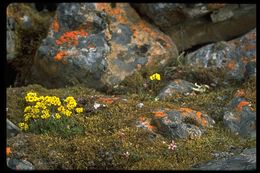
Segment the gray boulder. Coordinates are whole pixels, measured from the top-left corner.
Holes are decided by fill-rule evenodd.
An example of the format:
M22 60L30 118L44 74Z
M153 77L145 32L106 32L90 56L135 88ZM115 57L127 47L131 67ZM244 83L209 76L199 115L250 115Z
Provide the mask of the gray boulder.
M32 68L31 75L27 80L31 83L38 83L50 88L70 86L81 83L93 88L111 87L121 82L125 77L130 75L144 67L164 67L177 56L178 52L176 47L169 37L162 33L156 28L141 20L137 13L126 3L117 3L115 7L111 7L110 3L62 3L58 5L55 17L50 27L48 35L42 42L34 59L34 64Z
M151 126L155 126L156 128L156 132L164 136L172 139L179 138L185 139L190 138L196 138L201 136L206 129L212 127L215 123L213 119L211 118L206 114L199 111L196 111L189 108L181 108L177 110L161 110L153 111L154 115L150 123Z
M193 166L191 169L192 170L256 170L256 148L252 148L250 149L246 149L239 155L237 155L227 159L215 160L209 161L209 162Z
M192 88L195 88L195 85L192 83L184 80L178 79L175 80L171 82L160 91L157 97L162 100L164 100L178 94L183 94L189 93L193 91Z
M233 133L238 134L244 137L252 138L256 138L256 113L254 109L250 106L250 103L243 98L239 97L234 97L236 98L232 99L227 107L227 111L225 111L223 118L224 125Z
M231 80L237 80L239 81L247 77L254 76L256 71L255 61L256 57L256 30L254 29L243 36L227 42L223 41L207 45L191 53L187 54L184 58L186 64L192 66L196 67L211 68L218 68L225 72L224 79L228 81Z
M17 134L21 132L19 128L8 119L6 119L6 132L7 138L13 137L17 135Z
M134 8L155 24L157 26L165 33L170 36L177 46L179 51L182 51L193 47L193 46L205 44L225 40L229 40L242 35L256 27L256 4L236 4L204 3L185 4L179 3L148 3L142 4L137 4L133 4Z
M15 170L35 170L35 166L34 168L33 164L26 160L21 160L17 159L7 158L7 166L12 169Z

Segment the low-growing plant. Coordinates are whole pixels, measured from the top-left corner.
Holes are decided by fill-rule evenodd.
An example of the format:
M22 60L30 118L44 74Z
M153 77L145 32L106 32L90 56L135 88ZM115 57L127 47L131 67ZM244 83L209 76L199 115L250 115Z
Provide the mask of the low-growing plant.
M73 96L69 96L62 100L58 97L54 96L38 96L36 92L28 92L25 97L26 105L24 109L24 117L23 121L18 124L21 130L34 132L35 133L44 133L53 132L63 136L68 136L72 134L78 134L84 131L83 127L78 127L77 123L73 117L73 115L78 115L83 112L83 108L77 107L77 103Z

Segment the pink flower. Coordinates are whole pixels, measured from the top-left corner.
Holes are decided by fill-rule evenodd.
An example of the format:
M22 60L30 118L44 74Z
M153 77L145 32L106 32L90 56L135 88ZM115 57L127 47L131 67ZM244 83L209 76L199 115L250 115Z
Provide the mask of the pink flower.
M176 143L172 140L172 144L171 142L168 146L168 149L173 150L175 150L177 147Z

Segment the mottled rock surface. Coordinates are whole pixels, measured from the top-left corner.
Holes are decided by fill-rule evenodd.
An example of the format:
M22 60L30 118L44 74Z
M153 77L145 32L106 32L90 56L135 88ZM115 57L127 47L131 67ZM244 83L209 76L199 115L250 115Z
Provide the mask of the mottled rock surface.
M229 40L240 35L244 34L256 26L256 4L239 4L197 3L193 4L171 3L150 3L148 4L134 4L133 6L142 14L146 16L156 25L163 31L170 36L177 46L179 51L185 50L194 47L192 46L198 45L225 40Z
M223 117L224 125L234 133L246 137L252 138L256 138L256 113L254 109L250 106L250 102L246 101L247 100L241 97L235 97L235 98L231 100L229 104L227 105L228 111L225 112Z
M168 64L178 53L176 47L169 37L142 20L129 4L123 3L118 3L113 9L109 3L60 3L57 9L56 15L49 30L48 36L44 39L35 56L34 63L30 79L30 82L36 82L48 87L62 87L83 83L90 87L96 88L100 88L117 84L137 70L137 67L162 67Z
M13 170L33 170L36 168L31 164L33 163L31 163L26 160L13 159L7 158L7 166Z
M162 100L169 98L177 94L184 94L189 93L193 91L192 88L195 88L195 85L192 83L184 80L178 79L175 80L171 82L160 91L157 97Z
M211 44L205 46L193 52L186 55L185 58L185 63L192 66L196 67L211 68L217 68L225 70L225 80L235 80L239 81L246 78L246 77L255 75L256 69L255 71L256 49L256 30L254 29L243 36L225 43L224 41Z
M20 134L20 129L8 119L6 119L6 132L7 138L16 136L19 132Z
M220 4L216 5L212 4L205 4L201 3L193 4L171 3L152 3L146 4L140 3L142 4L137 3L139 4L132 4L134 8L136 8L141 14L145 15L151 19L156 25L162 29L166 29L167 27L171 27L175 25L179 24L189 19L196 18L200 17L212 11L225 6L225 4Z
M239 155L237 155L227 159L215 160L209 161L209 162L197 165L190 169L195 170L256 170L256 148L252 148L250 149L246 149Z
M189 138L194 139L192 138L200 137L207 128L212 127L215 123L213 119L212 119L206 114L199 111L196 111L189 108L180 108L177 110L166 110L168 109L161 110L157 110L153 112L153 117L151 120L147 120L141 117L137 124L137 127L141 127L160 134L164 136L172 139L179 138L187 139Z

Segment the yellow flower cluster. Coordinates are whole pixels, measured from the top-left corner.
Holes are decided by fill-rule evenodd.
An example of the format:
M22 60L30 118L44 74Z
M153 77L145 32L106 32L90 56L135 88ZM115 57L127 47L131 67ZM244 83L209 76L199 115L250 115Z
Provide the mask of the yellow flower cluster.
M70 96L68 97L63 101L67 103L67 105L66 105L69 111L70 110L71 110L75 108L77 104L74 98Z
M23 130L27 130L29 128L28 124L24 123L22 123L22 122L18 124L22 131Z
M28 102L33 102L38 101L39 98L37 97L37 93L30 92L26 94L28 95L25 96L25 100Z
M150 80L161 80L161 78L160 74L156 73L154 74L153 74L150 76Z
M83 112L83 108L77 108L74 110L78 113L82 113Z
M73 114L74 108L76 113L78 114L83 112L83 108L76 108L77 104L77 103L74 98L75 97L69 96L64 100L64 107L59 97L53 96L37 96L37 93L33 92L28 92L25 97L26 103L27 101L30 105L24 108L24 122L20 122L18 125L22 130L26 130L30 128L28 124L30 119L35 119L39 118L43 119L47 119L51 117L57 120L61 118L63 114L63 116L69 117Z

